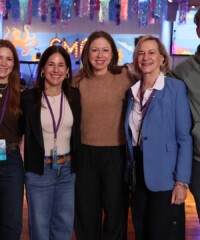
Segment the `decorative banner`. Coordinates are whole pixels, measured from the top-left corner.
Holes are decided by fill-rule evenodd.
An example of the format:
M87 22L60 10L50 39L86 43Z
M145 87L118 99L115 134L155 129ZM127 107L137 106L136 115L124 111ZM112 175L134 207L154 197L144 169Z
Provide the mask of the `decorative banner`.
M75 14L75 16L80 16L80 0L74 0Z
M11 9L11 0L7 0L6 3L6 7L7 11Z
M28 17L27 22L27 24L31 25L29 24L31 24L32 16L32 0L28 0L28 14L27 19Z
M10 4L11 12L13 13L11 13L13 20L17 20L20 19L20 4L19 0L10 0Z
M52 24L56 24L58 19L59 20L60 20L61 12L61 7L59 3L59 0L52 0L51 3L51 22Z
M20 18L22 21L22 23L27 24L28 22L28 1L26 0L20 0Z
M48 0L40 0L39 5L39 10L38 8L39 12L39 16L41 16L41 18L42 22L46 22L47 18L48 10Z
M93 20L95 12L100 10L100 1L98 0L90 0L89 7L89 16L90 20Z
M120 16L120 20L127 20L128 16L128 0L121 0Z
M6 0L0 0L0 16L5 16L6 12Z
M109 0L100 0L100 4L99 17L99 22L108 22L109 20Z
M138 20L139 26L147 26L148 22L148 16L149 12L148 8L149 4L149 0L139 0L138 5Z
M155 22L155 20L153 16L154 11L156 7L156 0L151 0L149 4L149 13L150 11L149 17L149 21L148 19L149 24L154 24Z
M166 19L167 12L168 0L6 0L0 0L0 15L4 15L5 19L9 16L8 12L11 11L13 20L21 20L25 24L31 24L32 17L40 16L43 22L47 21L48 14L49 14L49 18L52 24L55 24L59 21L65 23L69 21L73 16L73 12L75 12L75 16L79 17L83 17L87 16L92 21L96 12L99 16L99 22L103 23L113 21L118 25L123 21L130 20L134 14L138 15L138 22L139 26L146 26ZM180 23L186 23L186 17L188 9L189 0L172 0L179 3L180 14L179 19Z
M186 15L188 11L188 6L189 0L182 0L180 3L180 8L179 23L182 24L182 23L185 24L186 22Z
M89 16L90 12L89 11L89 0L80 0L79 13L79 15L80 17Z
M128 20L132 20L133 18L133 11L134 13L133 6L133 1L128 1Z
M32 0L32 16L34 17L38 17L39 2L39 0Z
M72 14L73 0L62 0L61 3L61 21L65 23L70 19L72 18Z
M156 3L155 8L153 13L153 17L157 23L158 22L164 20L166 17L166 13L168 4L168 0L156 0ZM181 1L183 0L179 0Z
M110 0L109 7L109 19L110 21L114 21L116 24L117 25L121 24L120 23L120 5L119 0Z
M137 15L138 11L138 3L139 5L138 0L133 0L133 13L136 13Z

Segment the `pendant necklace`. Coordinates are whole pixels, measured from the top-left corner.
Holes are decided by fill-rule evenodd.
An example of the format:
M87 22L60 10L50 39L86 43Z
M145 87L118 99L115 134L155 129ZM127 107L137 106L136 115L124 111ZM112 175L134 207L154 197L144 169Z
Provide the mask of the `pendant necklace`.
M0 98L4 97L3 96L3 91L7 88L8 84L6 84L5 87L0 87Z

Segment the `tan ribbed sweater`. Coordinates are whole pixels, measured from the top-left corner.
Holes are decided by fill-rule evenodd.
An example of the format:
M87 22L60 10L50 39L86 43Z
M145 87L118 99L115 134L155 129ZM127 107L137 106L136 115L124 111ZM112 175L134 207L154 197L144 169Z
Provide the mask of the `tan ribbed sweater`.
M117 146L125 144L124 123L124 112L125 94L128 89L132 86L135 81L128 73L126 68L123 68L122 73L114 75L109 72L103 75L90 78L85 78L80 81L79 90L80 88L82 110L81 129L81 140L83 144L95 146Z

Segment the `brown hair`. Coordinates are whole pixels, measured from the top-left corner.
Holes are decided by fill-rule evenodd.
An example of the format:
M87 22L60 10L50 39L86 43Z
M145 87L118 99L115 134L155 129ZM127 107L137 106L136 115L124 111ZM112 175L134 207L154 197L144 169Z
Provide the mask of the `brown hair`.
M8 40L6 40L0 39L0 48L4 48L3 47L10 49L13 55L14 59L14 64L13 69L9 76L8 77L8 85L10 89L9 98L8 103L10 111L15 115L18 115L20 112L20 66L17 52L13 44Z
M103 38L108 41L111 47L112 53L112 57L110 62L108 66L108 71L109 71L113 74L117 74L121 73L121 71L122 67L118 66L118 60L119 56L118 55L118 51L115 43L112 37L109 33L102 31L96 31L92 33L91 33L88 38L87 41L84 46L81 56L82 67L75 76L75 79L79 81L83 78L86 77L90 77L95 76L92 66L89 60L89 53L90 47L93 41L99 38Z
M161 55L163 56L164 60L161 66L160 67L161 72L163 72L165 76L166 75L167 75L170 69L170 59L166 49L164 45L160 40L160 39L151 35L144 35L144 36L140 38L139 42L138 42L134 52L133 59L134 71L135 69L136 74L140 77L141 77L141 73L140 68L139 68L137 59L138 57L139 48L141 44L142 43L148 40L152 40L156 42L158 46L158 50Z
M69 91L70 93L70 88L72 80L72 73L71 60L69 55L67 51L61 46L54 45L49 47L43 52L43 53L40 60L38 65L36 81L34 85L34 88L38 88L40 91L39 90L38 100L40 103L43 90L44 92L45 85L45 81L44 77L41 76L42 70L44 67L50 56L55 53L60 53L63 57L65 61L66 65L69 70L68 73L68 77L65 77L65 78L62 83L62 89L64 93L68 100L70 100Z

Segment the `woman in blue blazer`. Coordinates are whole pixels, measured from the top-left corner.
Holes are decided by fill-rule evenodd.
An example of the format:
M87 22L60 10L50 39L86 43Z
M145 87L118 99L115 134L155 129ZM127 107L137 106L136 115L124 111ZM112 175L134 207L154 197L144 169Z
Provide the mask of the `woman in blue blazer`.
M147 34L141 38L134 52L134 70L141 80L131 87L130 91L128 92L125 125L128 149L128 165L136 170L136 179L135 190L132 205L133 222L135 230L136 240L169 240L171 230L174 208L184 216L184 204L187 194L187 188L190 181L192 158L192 140L190 135L191 125L191 119L186 89L184 84L180 81L165 76L169 69L169 58L166 49L159 39Z

